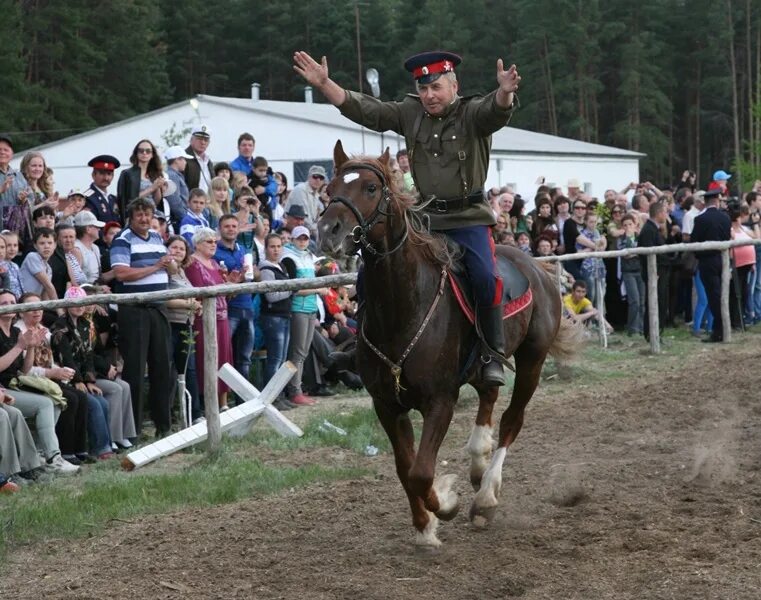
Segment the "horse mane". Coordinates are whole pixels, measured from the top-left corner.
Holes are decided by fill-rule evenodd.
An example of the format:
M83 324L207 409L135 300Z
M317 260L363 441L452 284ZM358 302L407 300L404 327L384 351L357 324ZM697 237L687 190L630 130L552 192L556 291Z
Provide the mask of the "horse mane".
M348 169L359 166L369 164L383 173L390 193L390 205L393 215L405 221L409 242L420 250L422 254L429 262L442 267L451 268L456 259L444 235L430 234L428 222L425 215L421 214L427 203L419 203L416 197L402 190L397 179L386 164L382 163L379 159L367 156L356 155L340 166L340 170Z

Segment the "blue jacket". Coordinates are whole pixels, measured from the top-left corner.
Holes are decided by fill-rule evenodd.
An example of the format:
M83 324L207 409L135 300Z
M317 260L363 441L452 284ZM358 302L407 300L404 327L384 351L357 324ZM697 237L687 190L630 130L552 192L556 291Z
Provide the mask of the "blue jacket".
M242 247L236 241L235 246L232 250L225 246L220 239L217 243L217 249L215 253L214 258L221 266L224 262L224 267L229 271L237 270L244 273L244 257L245 253ZM248 293L242 293L228 298L228 308L234 307L252 309L252 294Z

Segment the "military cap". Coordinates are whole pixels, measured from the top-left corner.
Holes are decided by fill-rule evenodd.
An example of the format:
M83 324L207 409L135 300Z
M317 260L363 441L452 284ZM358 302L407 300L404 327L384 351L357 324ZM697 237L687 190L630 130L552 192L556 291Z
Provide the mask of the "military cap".
M404 68L412 73L414 79L421 84L429 84L436 80L444 73L453 72L455 67L462 62L461 57L453 53L441 51L435 51L431 52L426 52L415 55L407 59L404 64Z
M88 161L88 166L92 167L93 169L107 171L113 171L120 167L120 161L112 155L99 155Z
M210 138L210 129L205 125L196 125L192 130L191 135L197 137L206 138Z

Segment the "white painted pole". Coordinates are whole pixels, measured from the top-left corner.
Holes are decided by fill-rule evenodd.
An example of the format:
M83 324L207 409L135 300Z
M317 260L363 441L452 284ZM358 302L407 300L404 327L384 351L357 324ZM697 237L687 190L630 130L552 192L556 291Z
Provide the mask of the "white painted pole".
M215 451L220 447L221 439L217 386L217 364L218 360L217 337L216 308L216 298L203 298L203 313L202 317L203 325L204 357L204 397L205 415L208 434L208 449L210 453Z
M602 281L596 278L595 283L596 290L595 291L598 316L598 321L600 340L603 348L607 349L608 345L608 339L606 327L605 310L603 287Z
M659 322L658 304L657 257L654 253L647 255L647 270L648 278L647 282L649 327L650 347L651 353L656 354L660 353Z
M723 342L731 342L731 323L729 302L730 292L731 269L730 262L730 251L726 249L721 251L722 261L721 284L721 319L723 331Z
M563 267L561 262L556 262L556 280L559 293L563 294L562 293L562 279Z

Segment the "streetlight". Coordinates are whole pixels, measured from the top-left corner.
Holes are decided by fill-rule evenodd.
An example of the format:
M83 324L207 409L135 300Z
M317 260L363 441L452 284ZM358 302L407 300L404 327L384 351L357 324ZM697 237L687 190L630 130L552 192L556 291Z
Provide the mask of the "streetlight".
M365 73L366 79L369 84L371 88L372 94L376 99L380 99L381 92L379 82L379 73L377 69L373 68L368 68ZM381 132L381 148L380 152L383 153L385 149L384 145L384 132Z

